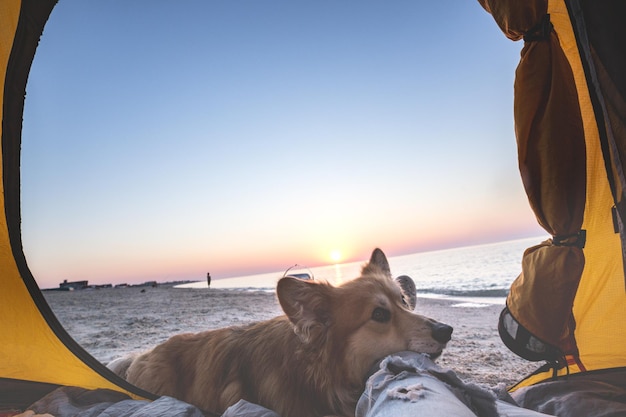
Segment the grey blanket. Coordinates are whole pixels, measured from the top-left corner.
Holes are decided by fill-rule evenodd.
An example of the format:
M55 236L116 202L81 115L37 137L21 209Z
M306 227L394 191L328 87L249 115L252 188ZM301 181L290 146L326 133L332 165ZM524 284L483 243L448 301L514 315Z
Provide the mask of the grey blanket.
M105 389L88 390L83 388L64 386L53 391L28 408L39 414L47 413L57 417L145 417L162 416L185 417L206 417L199 409L191 405L170 397L161 397L154 401L134 400L122 393Z
M127 395L116 391L104 389L89 390L77 387L64 386L53 391L30 406L29 409L38 414L48 413L56 417L154 417L158 416L179 417L206 417L201 410L194 406L171 397L163 396L154 401L134 400ZM242 400L226 410L222 417L281 417L275 413L260 406Z
M501 391L502 398L508 398L508 402L497 398L492 392L474 384L464 382L452 371L438 366L426 355L409 352L402 352L384 359L368 380L365 391L358 402L355 417L406 417L418 415L422 417L448 416L463 417L533 417L549 415L522 408L517 405L561 417L626 417L626 370L572 376L566 379L545 382L516 391L511 398ZM90 390L74 387L61 387L34 403L28 408L38 413L49 413L56 417L146 417L151 416L206 417L200 409L179 400L165 396L153 401L134 400L122 393L106 389ZM281 417L275 412L242 400L228 409L221 417Z
M562 377L556 380L544 382L517 390L512 395L515 400L523 406L562 417L626 417L626 368L612 370L596 371L580 374L575 374L568 377Z

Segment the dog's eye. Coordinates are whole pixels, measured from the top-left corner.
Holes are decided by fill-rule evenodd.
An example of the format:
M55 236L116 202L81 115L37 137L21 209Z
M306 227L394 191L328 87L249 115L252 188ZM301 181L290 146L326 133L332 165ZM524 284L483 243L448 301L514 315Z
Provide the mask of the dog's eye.
M372 319L377 322L384 323L389 321L391 317L391 315L390 311L384 308L378 307L373 310L372 315Z

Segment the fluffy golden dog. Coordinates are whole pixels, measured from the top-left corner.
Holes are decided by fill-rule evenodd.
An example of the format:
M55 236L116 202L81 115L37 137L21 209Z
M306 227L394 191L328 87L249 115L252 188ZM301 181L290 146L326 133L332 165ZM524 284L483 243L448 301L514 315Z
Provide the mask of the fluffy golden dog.
M171 396L195 405L204 410L219 415L240 399L259 404L275 411L284 417L354 416L356 403L363 390L368 372L377 361L392 353L407 350L438 356L450 338L453 328L409 311L400 287L392 278L386 257L380 249L376 249L358 278L336 287L326 283L286 277L277 283L277 296L285 315L266 321L192 334L176 335L152 350L137 356L115 361L109 367L133 384L156 394Z

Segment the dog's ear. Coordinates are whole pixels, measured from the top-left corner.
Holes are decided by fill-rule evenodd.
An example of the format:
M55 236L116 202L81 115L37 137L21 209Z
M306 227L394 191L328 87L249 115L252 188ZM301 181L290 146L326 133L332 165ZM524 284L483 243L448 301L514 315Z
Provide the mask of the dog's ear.
M294 330L303 342L308 343L313 342L321 337L330 323L331 317L331 298L330 293L332 289L330 285L313 281L307 281L290 277L286 277L279 280L277 287L277 296L283 310L289 319L294 325Z
M377 248L372 252L369 262L362 268L362 275L365 275L369 273L378 273L382 272L390 278L392 277L389 264L385 255L381 249Z

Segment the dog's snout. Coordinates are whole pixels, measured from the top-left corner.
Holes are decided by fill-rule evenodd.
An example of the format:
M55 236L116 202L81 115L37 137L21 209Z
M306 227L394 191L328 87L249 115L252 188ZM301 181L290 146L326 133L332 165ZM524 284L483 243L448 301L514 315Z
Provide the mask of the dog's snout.
M451 338L453 330L451 326L441 323L437 323L433 325L432 336L437 342L443 343L447 343Z

